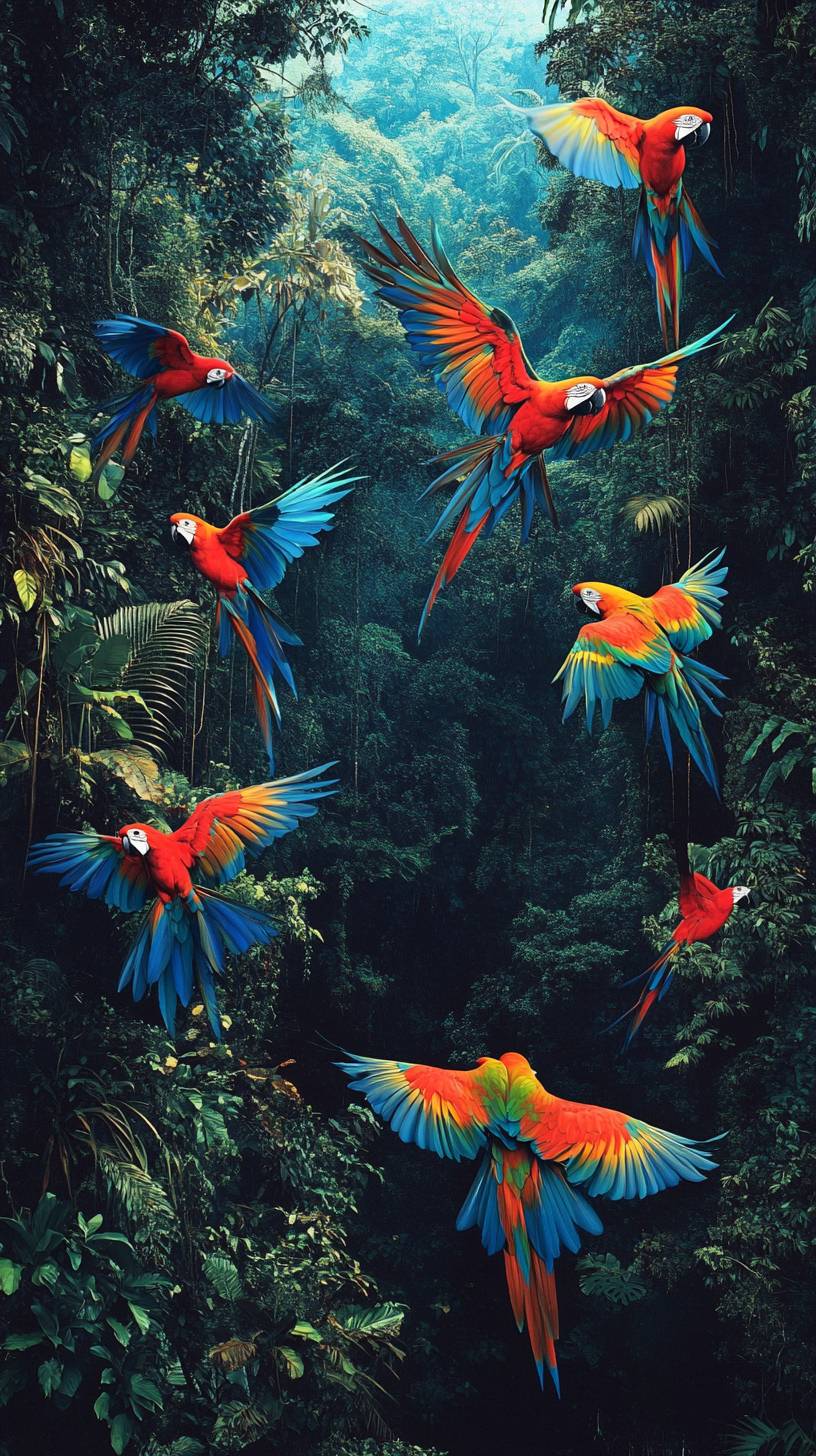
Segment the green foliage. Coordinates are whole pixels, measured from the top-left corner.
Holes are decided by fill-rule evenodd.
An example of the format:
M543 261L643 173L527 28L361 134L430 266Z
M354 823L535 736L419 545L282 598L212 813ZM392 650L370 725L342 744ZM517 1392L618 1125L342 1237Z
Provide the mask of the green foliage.
M727 1446L728 1456L811 1456L816 1449L816 1444L795 1420L786 1421L782 1426L774 1426L757 1418L747 1418Z

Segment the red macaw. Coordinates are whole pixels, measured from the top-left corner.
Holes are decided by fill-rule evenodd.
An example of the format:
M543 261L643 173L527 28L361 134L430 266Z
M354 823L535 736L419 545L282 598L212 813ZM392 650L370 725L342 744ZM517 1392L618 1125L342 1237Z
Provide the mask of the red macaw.
M705 228L683 184L687 145L704 145L711 131L712 113L689 105L670 108L645 121L620 111L601 98L584 98L531 109L512 108L522 112L529 128L573 174L623 188L641 188L632 248L634 258L642 256L655 285L656 307L664 341L667 347L670 317L675 345L679 344L680 322L684 272L691 262L694 245L717 274L721 272L711 250L716 244Z
M315 801L336 792L336 780L319 777L333 765L327 764L291 777L211 796L199 803L181 827L171 834L141 822L124 825L114 837L93 832L51 834L31 848L28 865L37 873L60 874L60 884L126 912L146 910L145 920L122 970L118 990L130 984L135 1002L141 1000L150 986L156 985L162 1016L172 1037L177 1001L188 1005L196 979L215 1037L222 1035L213 976L224 973L226 953L240 953L257 944L267 944L278 932L266 914L220 896L210 887L230 883L245 867L246 855L255 855L317 812Z
M497 1059L482 1056L471 1070L453 1070L349 1054L337 1064L402 1140L454 1160L481 1158L479 1170L457 1218L457 1229L478 1227L487 1254L502 1252L511 1305L520 1332L526 1326L541 1384L545 1362L558 1392L560 1386L554 1345L559 1333L554 1264L563 1246L576 1254L580 1247L580 1231L602 1234L603 1223L575 1185L591 1196L640 1199L686 1180L699 1181L718 1165L697 1143L611 1109L562 1100L544 1089L525 1056L510 1051Z
M175 400L204 423L237 423L244 415L272 426L278 415L266 399L224 359L204 357L193 352L186 338L175 330L121 313L112 319L96 322L95 333L103 350L129 373L147 382L131 393L113 400L106 408L112 417L92 441L92 453L96 458L92 479L96 480L117 449L124 443L122 462L126 467L132 460L146 423L155 437L154 407L159 401Z
M657 958L636 980L645 982L637 1003L614 1022L613 1027L631 1016L623 1048L628 1048L654 1003L663 999L669 989L674 973L674 958L682 946L710 939L725 925L739 901L751 894L750 888L744 885L735 885L721 889L700 872L692 872L689 864L687 845L677 843L677 855L680 884L678 898L681 920Z
M458 481L455 491L430 534L431 540L456 516L458 520L422 614L420 632L442 586L452 580L480 533L489 536L517 499L522 506L522 540L527 540L536 504L546 504L555 525L557 520L547 477L543 452L554 460L573 459L626 440L650 422L673 398L679 362L710 346L729 320L695 342L654 362L621 370L605 379L587 374L553 382L539 380L526 356L517 329L508 315L481 302L455 274L432 224L431 257L422 248L402 218L396 218L402 243L378 224L386 251L360 239L367 255L366 272L379 286L377 295L395 306L409 341L460 418L480 438L442 454L435 462L446 467L427 489L426 494Z
M188 548L193 565L217 591L216 621L219 631L219 650L222 656L229 654L233 633L247 654L253 671L253 696L270 766L274 767L272 740L272 714L280 724L280 711L273 674L277 670L296 697L296 689L284 647L302 645L300 639L277 620L259 594L280 584L290 563L317 542L319 534L333 529L335 513L329 508L349 493L359 476L350 475L338 466L302 480L270 502L236 516L222 529L211 525L201 517L181 512L170 516L172 539Z
M666 585L647 598L608 583L585 581L572 587L573 595L603 620L585 624L553 681L563 677L564 721L584 698L587 726L591 732L595 706L600 705L603 728L608 726L615 700L635 698L645 686L647 742L657 714L661 736L670 765L673 761L671 730L672 725L711 788L719 796L718 778L711 748L700 719L700 702L720 717L714 698L725 697L717 683L725 680L724 675L688 655L721 625L720 603L728 591L721 585L729 568L722 566L724 549L691 566L676 583Z

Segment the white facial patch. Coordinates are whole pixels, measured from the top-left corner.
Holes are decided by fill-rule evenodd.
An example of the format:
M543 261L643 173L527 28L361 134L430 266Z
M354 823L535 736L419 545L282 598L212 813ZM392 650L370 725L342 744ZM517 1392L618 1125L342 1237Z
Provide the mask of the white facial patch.
M585 606L600 616L600 609L598 603L600 602L601 594L592 588L583 588L580 594L581 599Z
M139 828L133 828L126 833L123 837L122 843L126 853L134 853L144 857L149 851L149 842L145 831Z
M702 118L692 113L686 113L676 121L675 139L680 141L685 137L702 125Z
M745 886L736 886L732 888L732 896L734 905L736 905L740 900L749 896L751 892L749 887Z
M188 545L192 544L196 534L197 528L197 523L188 518L184 518L173 524L173 528L174 534L180 536Z
M594 395L596 387L590 383L586 382L582 382L571 386L566 395L564 403L567 410L572 410L584 403Z
M228 376L227 370L219 367L209 369L206 378L206 383L213 386L220 387L224 385Z

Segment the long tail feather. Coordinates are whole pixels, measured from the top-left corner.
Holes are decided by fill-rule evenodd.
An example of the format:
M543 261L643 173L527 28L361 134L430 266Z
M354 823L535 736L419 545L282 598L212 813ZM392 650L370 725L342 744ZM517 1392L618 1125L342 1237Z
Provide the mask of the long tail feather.
M95 463L91 479L93 483L97 482L105 466L124 442L123 464L128 465L132 460L146 422L152 424L151 416L157 400L152 384L141 386L129 394L113 400L106 408L112 416L92 440L91 451Z
M668 762L673 765L672 730L676 732L699 770L715 794L720 797L719 779L712 749L701 720L700 703L719 717L720 711L715 701L725 696L718 683L725 680L722 674L690 657L678 653L673 656L671 666L665 674L647 679L645 696L646 736L648 742L656 717Z
M232 598L222 595L218 602L219 650L225 656L230 648L230 629L246 653L253 671L253 700L264 743L269 759L270 769L274 769L273 720L279 725L282 718L275 683L275 673L281 677L296 698L297 694L291 667L286 656L286 647L302 645L300 639L281 624L259 594L246 582Z
M606 1029L612 1030L631 1017L622 1048L627 1050L656 1001L662 1000L669 988L674 972L673 960L680 947L679 942L673 939L664 946L656 960L634 980L645 982L637 1001L610 1024Z
M555 1347L559 1332L554 1263L563 1246L576 1253L580 1248L580 1230L596 1234L602 1232L601 1221L581 1194L568 1184L560 1169L539 1161L526 1146L505 1147L495 1143L486 1153L457 1219L457 1229L478 1227L487 1254L503 1251L505 1273L512 1309L519 1331L527 1330L541 1385L546 1365L558 1394L560 1387Z
M195 984L199 989L215 1039L221 1039L222 1030L215 989L215 978L224 972L227 953L238 954L257 944L267 944L278 934L275 926L265 913L236 903L200 886L188 902L175 899L166 904L155 900L125 962L118 985L120 991L130 984L134 1001L140 1001L151 986L156 986L161 1013L169 1033L174 1036L176 1004L189 1005Z

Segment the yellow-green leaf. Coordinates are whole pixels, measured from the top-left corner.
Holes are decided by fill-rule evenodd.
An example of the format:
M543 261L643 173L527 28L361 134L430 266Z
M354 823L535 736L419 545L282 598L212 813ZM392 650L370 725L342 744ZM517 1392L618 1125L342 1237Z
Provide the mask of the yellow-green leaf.
M35 604L38 597L38 585L35 577L24 569L20 568L12 575L19 598L24 610L29 611Z

